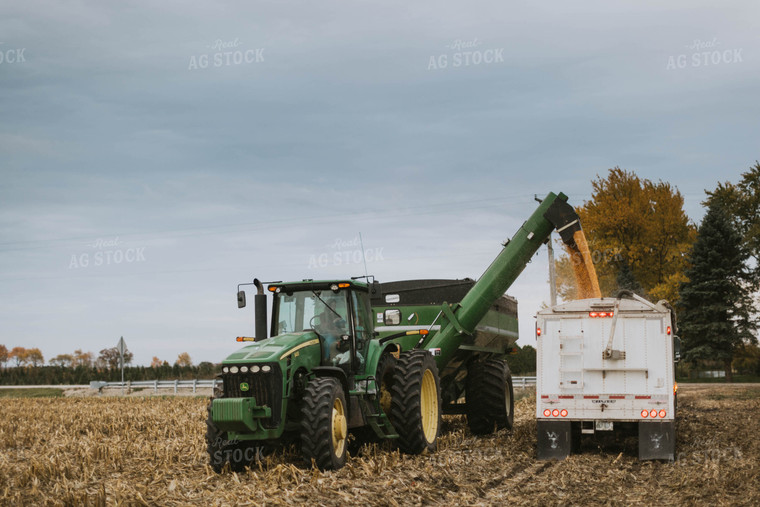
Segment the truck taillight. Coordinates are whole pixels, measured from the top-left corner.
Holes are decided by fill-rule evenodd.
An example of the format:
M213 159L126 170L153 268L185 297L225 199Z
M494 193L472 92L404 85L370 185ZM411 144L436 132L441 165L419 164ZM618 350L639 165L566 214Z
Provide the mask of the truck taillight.
M560 414L562 417L566 417L568 415L568 411L566 409L562 409L560 413Z
M649 414L648 410L644 409L643 411L642 409L641 416L643 418L647 418Z
M658 415L659 415L660 418L665 418L666 416L666 412L663 408L663 410L660 410Z
M536 335L540 337L542 332L540 327L537 327L536 330Z
M669 335L671 335L671 326L667 326L666 330L666 334Z
M551 410L549 409L545 409L543 413L544 417L550 417L551 415Z
M652 409L649 414L651 418L656 418L657 416L657 411L656 409Z
M614 313L613 311L608 312L602 311L603 312L591 311L593 312L589 312L589 316L593 318L613 317Z
M559 416L559 411L558 409L554 409L552 412L552 415L555 417Z

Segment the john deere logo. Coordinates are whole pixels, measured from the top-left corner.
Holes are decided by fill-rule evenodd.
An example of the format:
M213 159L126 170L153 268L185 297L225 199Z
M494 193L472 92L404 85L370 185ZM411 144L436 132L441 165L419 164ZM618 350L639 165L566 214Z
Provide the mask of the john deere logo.
M244 382L240 384L240 387L241 391L245 391L244 392L249 390L249 384Z

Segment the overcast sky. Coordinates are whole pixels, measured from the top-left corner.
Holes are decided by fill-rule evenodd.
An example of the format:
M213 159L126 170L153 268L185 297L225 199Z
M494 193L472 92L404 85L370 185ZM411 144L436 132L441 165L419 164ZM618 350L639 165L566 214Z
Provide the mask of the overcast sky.
M253 334L253 308L236 309L236 284L247 281L345 277L365 274L356 243L361 232L369 272L382 281L410 278L478 277L536 205L532 196L564 191L577 206L590 197L592 179L617 165L648 179L669 181L684 194L687 214L698 223L704 191L720 181L734 181L760 157L760 44L757 33L760 6L756 1L516 2L328 2L47 1L2 2L0 13L0 344L41 348L46 358L80 349L97 352L124 337L138 364L149 364L153 355L172 363L187 350L194 361L219 361L237 347L235 336ZM533 344L534 314L548 298L546 249L542 249L508 293L519 299L521 344Z

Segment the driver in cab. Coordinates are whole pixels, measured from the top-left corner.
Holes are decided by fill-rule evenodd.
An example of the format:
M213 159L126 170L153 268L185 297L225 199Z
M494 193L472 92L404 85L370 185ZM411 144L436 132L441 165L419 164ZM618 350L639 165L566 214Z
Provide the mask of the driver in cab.
M341 336L348 334L347 321L344 316L337 308L337 300L333 299L326 300L326 305L321 313L317 314L316 331L324 337L323 360L326 363L330 363L332 358L336 356L340 347L341 340Z

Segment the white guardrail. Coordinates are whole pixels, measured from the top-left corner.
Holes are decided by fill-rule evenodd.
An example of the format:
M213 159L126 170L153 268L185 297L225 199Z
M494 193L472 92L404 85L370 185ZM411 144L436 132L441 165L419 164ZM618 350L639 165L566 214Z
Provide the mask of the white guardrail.
M125 388L129 390L139 388L152 388L155 393L160 389L172 389L175 395L179 389L191 389L194 394L198 388L204 389L212 389L222 382L216 379L196 379L194 380L162 380L140 381L126 381L122 383L121 381L110 382L98 381L91 381L89 386L91 389L116 388Z
M534 387L536 384L536 376L530 377L513 377L513 388L521 388Z
M205 389L213 389L221 381L217 379L202 379L200 380L163 380L141 381L126 381L123 383L119 381L114 382L94 381L90 381L90 388L100 390L104 388L125 388L129 390L137 388L152 388L155 393L160 389L172 389L175 395L179 389L192 389L192 393L196 393L198 388ZM523 388L535 386L537 377L533 377L513 377L513 388Z

